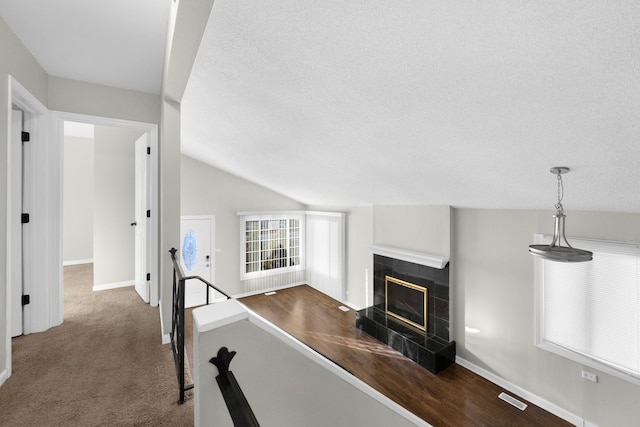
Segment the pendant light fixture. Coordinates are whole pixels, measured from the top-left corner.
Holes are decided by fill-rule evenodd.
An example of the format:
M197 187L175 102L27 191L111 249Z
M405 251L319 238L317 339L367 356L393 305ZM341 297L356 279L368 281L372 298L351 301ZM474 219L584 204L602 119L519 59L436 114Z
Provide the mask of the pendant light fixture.
M529 251L532 255L541 257L548 260L563 262L583 262L592 260L592 252L575 248L570 245L565 236L565 217L562 203L563 195L563 188L562 175L570 171L569 167L552 167L549 172L557 175L558 195L558 202L555 204L556 212L553 216L555 219L554 233L552 242L548 245L529 245ZM566 246L561 245L563 240Z

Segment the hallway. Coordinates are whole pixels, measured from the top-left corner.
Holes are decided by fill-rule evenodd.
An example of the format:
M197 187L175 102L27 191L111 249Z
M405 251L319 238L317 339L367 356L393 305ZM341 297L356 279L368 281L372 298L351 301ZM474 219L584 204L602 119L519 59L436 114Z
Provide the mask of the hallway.
M41 333L13 338L13 373L0 390L0 425L57 426L116 426L149 425L193 426L193 401L178 406L177 382L170 345L161 345L160 323L158 309L143 303L132 287L92 292L93 273L91 264L64 267L64 297L65 317L62 325Z

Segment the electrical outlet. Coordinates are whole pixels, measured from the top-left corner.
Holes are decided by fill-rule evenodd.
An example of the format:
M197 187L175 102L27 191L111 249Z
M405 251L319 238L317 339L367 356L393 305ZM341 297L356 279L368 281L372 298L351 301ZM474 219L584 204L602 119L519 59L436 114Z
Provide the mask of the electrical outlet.
M582 370L582 378L596 383L598 382L597 375L593 373L586 371Z

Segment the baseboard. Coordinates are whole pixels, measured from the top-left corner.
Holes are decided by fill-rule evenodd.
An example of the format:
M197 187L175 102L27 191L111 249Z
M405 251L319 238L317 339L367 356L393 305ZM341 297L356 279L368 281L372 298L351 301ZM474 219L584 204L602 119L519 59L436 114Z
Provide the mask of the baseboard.
M94 260L92 259L86 259L84 260L77 260L65 261L63 262L63 266L68 266L84 264L90 264L94 262Z
M123 281L125 282L108 283L110 284L93 285L92 291L100 291L119 288L133 286L135 285L135 281Z
M3 369L0 373L0 388L8 378L8 373L7 369Z
M580 417L532 393L464 359L456 355L456 363L464 367L510 392L526 400L543 409L576 426L593 426L593 424L587 422Z
M342 303L356 312L362 310L362 308L356 305L349 302L344 302Z
M158 306L160 316L161 336L161 341L163 345L165 344L169 344L171 341L171 337L169 333L165 333L164 329L163 314L162 305L162 301L159 301Z
M245 293L237 294L231 296L236 299L251 296L265 293L269 292L276 291L301 285L306 284L306 281L302 282L298 282L291 284L258 290Z

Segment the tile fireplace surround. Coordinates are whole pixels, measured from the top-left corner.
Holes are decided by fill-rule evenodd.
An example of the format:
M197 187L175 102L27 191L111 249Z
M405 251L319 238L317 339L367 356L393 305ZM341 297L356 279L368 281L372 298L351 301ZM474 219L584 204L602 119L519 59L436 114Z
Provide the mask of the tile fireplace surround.
M449 263L440 269L374 253L374 305L357 312L355 326L419 364L432 373L438 373L455 362L455 341L449 341ZM428 289L428 319L426 332L411 326L385 313L385 280L386 276L412 283Z

